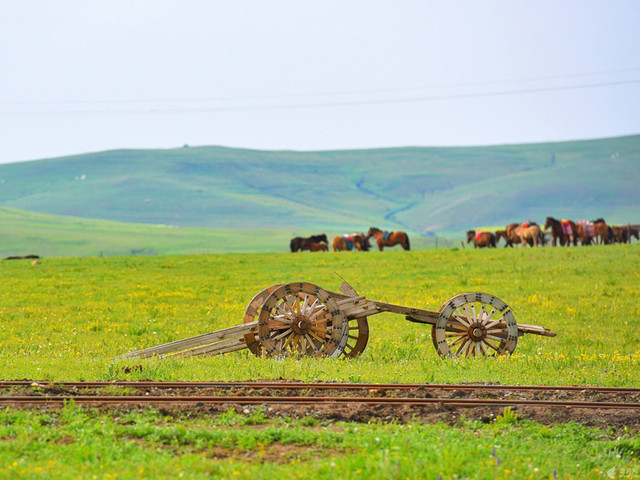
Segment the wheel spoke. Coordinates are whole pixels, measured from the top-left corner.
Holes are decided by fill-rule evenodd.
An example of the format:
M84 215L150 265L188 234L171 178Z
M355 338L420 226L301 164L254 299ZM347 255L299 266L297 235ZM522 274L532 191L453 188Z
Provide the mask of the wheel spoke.
M467 331L462 331L464 332L450 332L452 333L447 332L445 335L445 337L465 336L469 334L468 333Z
M506 337L500 337L493 335L486 335L485 339L486 338L487 338L491 340L495 340L501 342L506 340Z
M319 351L318 347L315 344L313 340L309 335L308 333L304 335L306 336L305 337L313 349L315 353L318 353Z
M464 319L458 315L454 315L453 317L456 321L460 322L461 325L456 325L453 323L446 325L449 327L460 329L467 329L470 327L470 323L469 323Z
M497 346L486 338L484 339L484 343L485 343L495 350L495 351L499 353L500 352L500 348L501 347Z

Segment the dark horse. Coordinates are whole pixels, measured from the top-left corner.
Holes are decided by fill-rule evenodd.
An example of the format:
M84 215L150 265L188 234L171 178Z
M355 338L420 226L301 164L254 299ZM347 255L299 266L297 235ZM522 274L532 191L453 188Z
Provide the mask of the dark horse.
M552 217L546 217L545 226L544 225L545 230L551 228L552 238L552 244L555 248L558 240L561 246L570 246L571 242L575 246L577 245L578 233L578 229L576 223L570 220L558 220Z
M293 238L290 242L290 246L291 252L296 252L311 244L323 242L328 245L328 239L325 233L318 235L313 235L307 238L301 237L297 237Z
M467 243L473 242L474 248L492 247L496 248L496 241L494 233L473 230L469 230L467 233Z
M367 241L370 237L374 237L378 245L380 251L382 251L384 246L390 246L401 245L404 250L410 250L410 244L408 235L404 231L388 232L383 232L377 228L371 226L366 236Z

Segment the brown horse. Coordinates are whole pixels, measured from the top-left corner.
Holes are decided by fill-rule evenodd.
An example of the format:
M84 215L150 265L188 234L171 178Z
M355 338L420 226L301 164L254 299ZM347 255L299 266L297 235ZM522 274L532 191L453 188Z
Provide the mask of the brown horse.
M328 247L326 243L322 242L317 242L319 243L307 243L302 246L300 250L302 251L307 250L311 252L324 251L328 251Z
M354 234L346 234L342 236L336 237L332 241L332 247L333 251L348 251L353 250L354 246L358 251L369 251L369 243L367 239L363 233L356 233Z
M597 244L607 244L612 243L612 237L613 233L609 229L609 228L604 219L600 218L593 221L594 226L596 235L594 241Z
M544 245L544 236L542 233L542 231L538 225L532 225L527 227L519 226L513 229L513 236L519 237L521 241L521 246L524 248L528 244L533 247L542 246Z
M384 246L390 246L401 245L404 250L410 250L410 244L408 235L404 231L388 232L383 232L377 228L371 226L366 236L367 242L369 238L374 237L378 245L380 251L382 251Z
M508 238L506 230L496 230L494 236L495 234L496 245L498 244L501 238L504 238L506 243L505 247L509 246L509 238Z
M467 233L467 243L473 242L474 248L496 247L496 241L494 233L473 230L469 230Z
M630 243L630 234L629 229L625 226L610 226L612 233L613 243Z
M552 217L546 217L544 229L546 230L551 228L552 238L552 244L555 248L558 238L561 246L570 246L572 242L575 247L577 245L578 233L578 228L575 222L568 220L558 220Z
M309 237L297 237L293 238L290 242L290 246L291 252L302 251L304 246L308 245L308 244L324 242L326 244L328 244L328 239L325 233L318 235L313 235Z
M577 237L580 239L581 245L585 246L587 245L591 245L592 241L595 237L595 228L593 223L588 221L576 221L577 233Z
M506 236L505 238L507 243L504 247L512 247L513 249L514 244L518 244L522 243L522 238L515 232L516 228L521 227L526 224L511 223L507 226L505 232L506 230ZM533 246L533 241L529 238L528 242L530 246ZM532 222L526 225L536 225Z

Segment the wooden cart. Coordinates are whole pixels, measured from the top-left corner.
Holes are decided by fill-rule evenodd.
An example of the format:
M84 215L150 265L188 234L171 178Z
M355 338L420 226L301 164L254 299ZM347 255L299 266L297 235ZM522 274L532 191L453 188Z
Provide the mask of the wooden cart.
M345 281L338 292L327 291L316 285L304 282L270 286L259 292L248 305L241 325L125 354L118 358L169 356L215 355L248 348L257 356L286 356L297 355L337 357L343 355L354 358L365 350L369 336L368 316L388 312L404 315L408 321L432 325L431 337L437 352L444 358L511 354L515 350L518 338L526 333L554 337L555 333L541 326L517 324L509 306L497 297L484 293L466 293L454 296L442 305L438 312L376 301L360 295Z

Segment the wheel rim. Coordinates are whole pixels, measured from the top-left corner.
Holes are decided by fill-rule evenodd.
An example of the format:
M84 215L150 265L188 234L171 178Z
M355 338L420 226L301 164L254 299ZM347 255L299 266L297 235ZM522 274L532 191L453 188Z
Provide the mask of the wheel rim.
M249 323L253 322L261 307L271 293L281 285L277 284L278 285L273 285L264 289L254 296L246 308L243 323ZM252 332L245 334L245 340L248 348L255 356L260 356L262 352L261 346L258 340L258 334Z
M349 333L344 352L346 356L353 358L361 354L365 349L368 342L369 334L369 329L367 317L363 317L349 320Z
M432 328L432 336L435 347L441 356L447 358L451 357L456 358L475 356L488 356L510 354L516 349L518 334L518 327L510 307L504 302L493 295L482 293L467 293L458 295L450 299L440 308L438 320Z
M324 290L313 284L301 282L281 286L274 290L264 302L260 311L258 329L259 341L266 354L273 356L305 355L318 357L323 356L337 357L343 353L349 339L349 325L345 316L340 310L335 300Z

